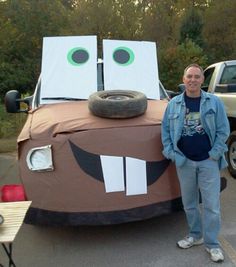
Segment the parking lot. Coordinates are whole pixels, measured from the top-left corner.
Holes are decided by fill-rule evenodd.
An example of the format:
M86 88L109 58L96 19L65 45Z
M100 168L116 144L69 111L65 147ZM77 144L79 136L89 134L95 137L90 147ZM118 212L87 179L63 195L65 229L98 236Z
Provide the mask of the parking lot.
M55 227L37 226L23 224L18 234L13 245L13 256L17 267L69 267L87 266L90 267L130 267L141 266L152 267L156 266L165 267L196 267L215 266L219 265L223 267L236 266L236 182L226 171L222 173L227 179L227 187L222 193L222 229L220 237L221 244L225 252L225 260L223 264L212 263L203 245L186 250L181 250L177 248L175 244L178 239L183 237L187 232L187 227L184 214L182 211L144 221L110 226ZM16 155L0 155L0 185L14 183L19 183L16 159ZM2 248L0 250L0 261L4 266L8 266L8 260Z

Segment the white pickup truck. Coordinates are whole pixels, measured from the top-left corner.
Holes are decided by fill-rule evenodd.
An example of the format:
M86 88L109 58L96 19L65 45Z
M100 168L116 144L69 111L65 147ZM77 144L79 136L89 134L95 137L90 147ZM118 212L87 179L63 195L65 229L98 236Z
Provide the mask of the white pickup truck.
M229 164L228 169L232 177L236 178L236 60L232 60L230 61L224 61L213 64L207 67L204 72L205 80L202 89L211 93L213 93L219 97L224 103L227 114L230 124L231 133L229 138L227 142L228 146L227 159Z

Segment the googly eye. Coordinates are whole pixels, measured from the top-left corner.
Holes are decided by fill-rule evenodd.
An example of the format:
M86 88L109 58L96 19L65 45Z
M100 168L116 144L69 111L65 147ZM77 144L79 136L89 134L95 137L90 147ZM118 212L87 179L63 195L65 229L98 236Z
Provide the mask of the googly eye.
M80 48L74 48L69 51L67 55L67 60L68 58L69 63L75 66L79 66L86 63L87 62L89 58L89 54L87 50L83 48L79 47Z
M127 66L133 63L135 57L133 52L130 48L126 47L119 47L115 49L113 53L113 60L118 64L123 66Z

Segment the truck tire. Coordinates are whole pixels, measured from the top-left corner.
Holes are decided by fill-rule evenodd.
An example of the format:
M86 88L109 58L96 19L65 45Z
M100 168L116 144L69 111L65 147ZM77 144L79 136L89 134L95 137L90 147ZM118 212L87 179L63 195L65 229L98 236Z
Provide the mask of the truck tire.
M89 110L95 115L100 117L109 118L128 118L135 117L141 115L146 112L147 106L147 98L143 93L135 91L127 90L107 90L103 91L99 91L89 96L88 103Z
M228 148L227 157L228 165L228 169L232 177L236 179L236 131L235 131L230 134L230 135L227 142Z

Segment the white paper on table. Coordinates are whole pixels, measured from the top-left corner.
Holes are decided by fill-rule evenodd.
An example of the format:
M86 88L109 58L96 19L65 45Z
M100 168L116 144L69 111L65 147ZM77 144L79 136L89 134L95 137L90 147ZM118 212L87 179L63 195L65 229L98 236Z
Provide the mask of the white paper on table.
M104 86L105 90L133 90L142 92L150 99L160 99L159 84L158 67L157 60L156 45L154 42L138 41L107 40L103 40L103 50L104 72ZM128 61L125 63L118 63L114 60L113 56L118 50L122 50L130 56Z
M65 98L88 99L90 94L97 91L97 36L69 36L65 37L45 37L43 40L42 65L41 76L41 89L40 104L58 102L55 100L47 100L44 98ZM72 55L75 55L76 52L88 57L76 62L72 59Z

